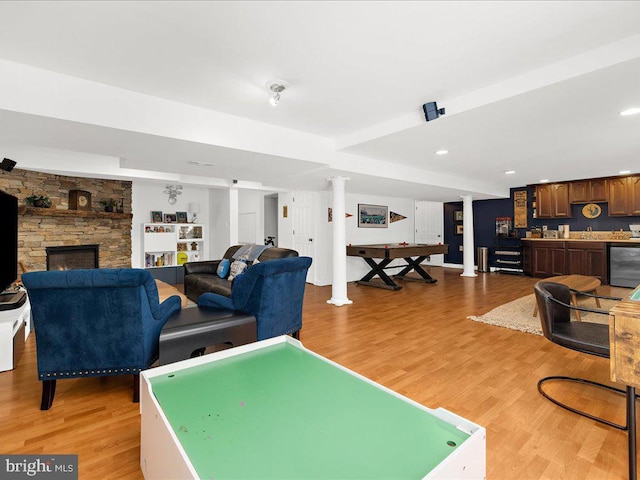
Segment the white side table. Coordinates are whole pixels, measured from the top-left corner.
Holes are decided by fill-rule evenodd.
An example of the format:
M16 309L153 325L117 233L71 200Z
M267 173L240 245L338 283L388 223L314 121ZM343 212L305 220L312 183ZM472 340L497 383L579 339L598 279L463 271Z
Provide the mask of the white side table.
M21 301L15 302L15 305L5 303L0 305L1 308L0 313L0 372L10 370L14 368L24 349L25 342L31 330L31 307L26 292L22 290L15 294L19 296L24 296L24 302Z

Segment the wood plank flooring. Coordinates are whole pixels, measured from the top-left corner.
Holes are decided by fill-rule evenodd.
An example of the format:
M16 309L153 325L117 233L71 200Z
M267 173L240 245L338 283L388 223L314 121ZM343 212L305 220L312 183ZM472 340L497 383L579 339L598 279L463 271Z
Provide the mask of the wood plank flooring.
M402 281L403 289L397 292L349 284L347 293L354 305L336 307L325 303L331 296L331 287L307 286L301 340L305 346L431 408L443 407L487 428L487 479L622 479L627 477L627 437L624 433L563 410L541 397L536 388L538 378L548 375L572 375L609 383L609 361L561 348L538 336L473 322L465 317L478 314L532 292L533 278L489 273L473 278L460 277L461 270L431 267L428 272L439 281L434 285ZM131 377L95 378L59 381L53 406L49 411L39 411L41 387L37 379L34 335L30 337L16 370L0 374L0 452L7 454L36 453L79 454L80 479L142 479L139 463L140 420L138 405L131 402ZM555 385L555 393L594 412L624 424L624 399L591 389L570 388ZM608 294L608 287L603 286L599 293Z

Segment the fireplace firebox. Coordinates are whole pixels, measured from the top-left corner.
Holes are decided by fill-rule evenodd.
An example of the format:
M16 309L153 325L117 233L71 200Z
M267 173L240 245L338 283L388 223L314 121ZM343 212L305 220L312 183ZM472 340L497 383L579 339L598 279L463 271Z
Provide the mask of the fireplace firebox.
M80 246L68 246L46 247L46 262L47 270L61 270L84 269L90 269L99 268L99 245L84 245Z

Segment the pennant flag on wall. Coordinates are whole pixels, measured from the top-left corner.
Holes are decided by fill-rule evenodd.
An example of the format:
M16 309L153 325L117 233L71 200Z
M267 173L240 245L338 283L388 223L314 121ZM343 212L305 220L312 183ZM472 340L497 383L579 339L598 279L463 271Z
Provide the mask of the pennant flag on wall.
M407 218L407 217L400 214L394 212L390 212L390 223L394 223L395 222L400 221Z

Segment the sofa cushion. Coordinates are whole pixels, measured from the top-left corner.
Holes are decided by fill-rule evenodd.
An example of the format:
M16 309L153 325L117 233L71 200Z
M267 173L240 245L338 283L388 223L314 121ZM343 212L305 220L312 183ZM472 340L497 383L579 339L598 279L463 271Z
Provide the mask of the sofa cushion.
M208 292L217 293L221 295L230 296L232 283L227 279L222 279L216 276L218 275L202 274L192 274L188 276L185 276L185 285L188 281L189 284L187 292L197 292L197 296L204 292Z
M230 265L229 259L226 259L226 258L221 260L219 264L217 269L217 273L218 277L223 279L227 277L229 273L229 269Z
M231 281L237 276L241 274L242 272L246 270L247 266L247 261L244 259L237 259L232 262L229 273L228 280Z

